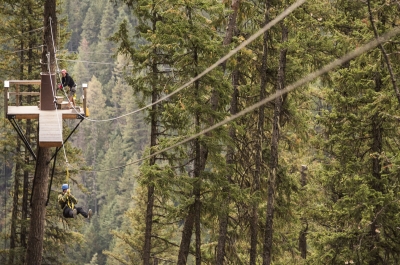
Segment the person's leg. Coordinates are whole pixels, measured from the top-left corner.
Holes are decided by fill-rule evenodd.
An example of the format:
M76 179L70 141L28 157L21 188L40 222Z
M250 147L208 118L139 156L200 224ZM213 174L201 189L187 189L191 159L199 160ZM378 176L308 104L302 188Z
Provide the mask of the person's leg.
M72 93L72 98L73 106L76 107L75 98L75 92Z
M88 217L88 213L85 212L82 207L75 207L75 209L76 209L78 214L80 214L84 217L87 218Z
M71 91L71 87L69 93L68 91L69 104L69 108L71 108L75 106L73 95L75 94Z
M73 215L73 210L67 206L66 206L63 211L63 216L66 218L71 218L75 217Z

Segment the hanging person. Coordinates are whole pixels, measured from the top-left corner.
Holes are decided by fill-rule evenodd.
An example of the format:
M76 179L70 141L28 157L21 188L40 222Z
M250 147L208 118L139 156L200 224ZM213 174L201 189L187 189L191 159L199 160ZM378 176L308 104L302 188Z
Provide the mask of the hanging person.
M58 198L58 202L60 206L63 211L63 216L66 218L76 218L77 214L81 214L84 218L90 218L92 214L92 210L90 208L87 214L82 207L75 207L78 201L70 192L69 185L67 184L63 184L61 188L62 188L62 194L59 194Z
M62 78L62 84L58 87L61 89L67 87L69 87L68 97L69 99L69 107L70 109L75 108L75 101L74 96L76 92L76 85L73 79L68 73L65 68L61 70Z

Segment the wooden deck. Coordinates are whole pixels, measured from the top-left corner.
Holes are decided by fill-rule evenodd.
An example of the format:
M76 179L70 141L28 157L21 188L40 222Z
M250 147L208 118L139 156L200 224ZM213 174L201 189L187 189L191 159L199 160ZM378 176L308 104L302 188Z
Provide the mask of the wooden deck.
M39 119L39 147L61 147L63 142L62 131L62 124L64 119L81 119L84 114L81 107L78 113L76 109L59 110L61 109L53 110L41 110L36 106L8 106L8 112L7 114L8 118L21 119Z
M57 88L52 85L56 83L54 79L52 83L51 80L55 76L44 73L41 73L41 80L4 80L4 98L5 102L4 107L4 111L6 118L14 121L20 119L38 119L39 126L39 134L38 138L40 147L61 147L63 143L62 126L63 119L84 119L82 118L89 114L83 110L87 110L86 101L86 92L87 84L82 84L83 92L83 107L75 109L54 109L54 93ZM20 106L20 96L40 96L41 107L35 106ZM28 86L26 85L39 86L39 92L27 92L19 86ZM10 96L13 97L14 106L10 106ZM68 101L63 101L61 105L64 106L68 105ZM12 85L15 91L9 91ZM21 137L22 132L18 131Z

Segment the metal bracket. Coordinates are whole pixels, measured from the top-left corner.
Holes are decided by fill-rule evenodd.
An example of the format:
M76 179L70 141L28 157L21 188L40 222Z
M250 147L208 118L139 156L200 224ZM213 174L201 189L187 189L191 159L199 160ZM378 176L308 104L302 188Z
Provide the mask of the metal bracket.
M50 197L51 188L54 174L56 161L57 155L59 151L63 146L61 147L57 147L55 152L53 156L51 158L49 162L48 160L46 164L48 164L54 159L52 168L52 172L48 189L48 195L46 203L46 205L47 207ZM80 124L84 119L81 119L80 121L71 132L68 136L63 142L63 145L67 142L70 137L74 132Z
M21 139L24 143L26 147L29 151L34 159L37 160L37 158L30 145L28 140L26 138L17 122L15 120L15 115L8 115L8 119L13 126L15 130L16 130Z

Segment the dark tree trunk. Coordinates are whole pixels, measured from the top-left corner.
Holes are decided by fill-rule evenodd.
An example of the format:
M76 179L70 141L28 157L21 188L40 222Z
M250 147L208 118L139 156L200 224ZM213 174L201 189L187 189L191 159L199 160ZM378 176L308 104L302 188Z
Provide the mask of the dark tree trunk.
M28 170L24 170L22 192L22 199L21 220L21 224L20 241L21 245L25 250L27 247L27 235L28 237L27 223L26 221L28 217L28 212L29 190L29 172ZM25 136L26 134L28 136L27 140L29 144L31 144L31 140L30 136L32 131L32 124L31 120L28 119L26 123L27 127ZM31 155L28 150L25 150L25 164L29 164L30 159ZM29 99L28 103L31 100Z
M303 259L306 259L307 251L307 237L306 237L308 229L308 224L306 219L302 219L303 223L305 223L305 227L300 231L299 238L299 248L300 254ZM304 187L307 183L307 175L306 170L307 172L307 167L306 165L302 165L301 172L301 186Z
M148 189L147 194L146 221L145 219L146 226L145 229L145 234L143 252L143 265L150 265L151 255L151 239L153 219L154 201L154 196L155 188L153 184L149 184L147 188ZM150 144L151 148L157 145L157 136L158 132L157 127L157 118L156 113L157 109L157 105L153 105L151 115L151 127ZM156 86L155 83L153 87L152 98L152 104L158 100L158 94L156 90ZM150 166L154 165L156 160L155 157L151 157L149 162ZM153 66L153 73L155 74L157 70L157 66L155 63Z
M14 176L13 202L12 213L11 218L10 239L10 251L9 255L8 262L9 265L14 264L15 254L15 250L17 246L17 230L18 210L19 200L20 178L19 173L21 169L20 167L21 167L19 162L17 162L15 171ZM21 148L17 147L16 153L20 155L20 149ZM21 142L17 141L18 142L18 146L20 146Z
M201 184L201 173L204 169L207 156L207 149L202 147L197 138L195 142L195 153L196 155L194 163L194 177L196 180L193 185L193 195L195 199L194 203L189 207L188 214L185 221L182 233L182 237L178 257L177 265L184 265L187 261L187 257L189 253L190 243L194 225L195 225L196 247L196 265L201 265L201 253L200 249L201 245L200 222L201 202L200 198ZM197 116L196 122L197 124L199 120Z
M28 170L24 170L23 186L22 197L21 228L21 233L20 237L21 245L25 250L27 247L27 239L28 235L27 222L28 217L29 185L29 177L30 175ZM34 35L32 31L34 28L30 23L29 28L29 34L30 38L29 39L28 62L29 62L27 71L29 76L31 75L33 70L31 61L32 62L34 58L33 49L35 42L33 37ZM31 133L34 132L32 121L29 119L27 119L26 126L26 130L27 140L30 145L32 144L31 137ZM29 164L30 159L31 155L27 149L25 152L25 163ZM27 104L31 105L32 100L31 96L27 96ZM29 3L28 7L29 13L33 13L33 8ZM32 86L29 86L29 92L33 91L32 90Z
M253 186L252 191L256 193L260 190L260 179L263 174L262 169L263 160L262 153L262 148L264 140L264 114L265 106L261 105L258 112L257 129L257 133L255 141L255 145L254 149L255 153L255 168L253 176ZM250 264L256 264L257 254L258 232L258 211L259 203L254 202L252 206L252 215L250 221ZM261 79L259 99L260 101L266 98L266 88L268 76L267 75L268 46L268 30L263 35L263 48L262 63L260 71L260 75ZM268 8L268 2L266 2L265 7L265 13L264 22L266 25L269 21Z
M373 141L371 149L372 153L377 155L372 156L372 172L375 179L372 184L372 188L378 191L384 192L384 189L380 183L382 167L381 155L383 151L382 135L383 133L382 123L382 119L379 114L380 113L375 113L372 118L372 129L371 133ZM369 245L371 261L370 260L369 265L377 264L381 264L382 262L380 255L375 246L379 244L379 235L376 231L379 225L377 224L376 219L371 221L370 230L369 235L371 239L370 246ZM375 91L379 93L382 88L382 82L380 74L377 72L374 77L375 85ZM382 210L382 206L377 205L374 210L376 215Z
M50 157L50 148L38 148L38 159L37 172L34 178L33 183L33 189L31 211L31 217L29 233L28 244L26 255L26 264L30 265L34 265L41 264L42 258L43 246L43 242L45 223L46 208L48 180L49 172L50 172L49 167L47 163Z
M216 258L216 265L223 265L225 258L225 248L227 237L228 224L229 216L228 207L226 207L226 210L221 210L219 217L219 232L217 249ZM231 43L233 37L236 33L237 23L238 7L239 9L240 0L232 0L231 6L232 12L229 16L228 20L228 24L226 34L222 45L227 45ZM239 73L237 69L232 72L232 79L233 91L231 99L230 108L230 114L233 115L237 113L238 87L238 77ZM233 164L234 148L228 145L227 150L226 159L226 163L228 166ZM225 200L228 205L230 201L229 191L227 187L223 187L223 193L227 195ZM231 126L229 130L229 135L231 139L235 139L235 129ZM227 178L228 182L230 183L232 179L231 175L228 175ZM225 61L223 65L225 71Z
M46 203L47 200L48 180L50 169L48 163L51 157L50 148L38 148L36 173L33 182L33 187L31 211L31 217L28 241L25 262L29 265L34 265L41 264L42 260L43 246L43 240L45 227ZM44 31L43 42L42 63L41 67L42 72L51 74L55 73L55 49L53 45L56 41L52 39L57 35L56 0L46 0L44 7ZM49 54L49 59L48 61L47 54Z
M219 217L219 232L217 249L216 258L216 265L223 265L225 258L225 247L227 238L228 230L228 224L229 216L228 207L221 209ZM233 115L238 112L238 97L239 93L238 89L239 81L239 71L235 69L232 73L233 92L232 94L230 106L230 114ZM229 144L227 148L226 160L226 164L229 166L234 164L234 155L235 149ZM227 195L226 199L226 203L229 204L230 202L229 188L223 186L223 193ZM229 135L230 139L235 139L236 135L233 125L229 130ZM229 174L227 177L228 182L231 183L233 178Z
M184 224L184 227L182 233L182 238L179 251L177 264L182 265L186 264L190 246L191 236L193 232L193 226L195 226L195 233L196 265L201 265L202 261L201 254L201 235L200 231L201 205L201 200L200 196L202 183L201 174L204 170L208 154L208 148L197 139L196 138L194 148L194 161L193 176L196 180L193 185L193 196L195 199L194 203L189 208L188 214ZM214 90L210 100L211 108L214 109L218 106L218 95ZM194 87L196 104L201 104L198 94L200 83L199 81L194 81ZM194 114L195 116L195 128L201 128L200 119L201 112L198 112ZM198 55L196 47L193 51L193 59L196 65L198 61ZM210 124L214 122L213 117L210 117ZM188 13L190 18L191 11L188 7ZM210 137L210 132L205 136ZM197 76L197 72L193 75Z
M283 96L276 98L275 103L273 119L273 126L272 130L270 170L268 182L267 203L266 222L264 242L263 253L263 265L270 265L272 260L272 250L273 228L273 224L275 204L275 198L276 182L278 167L278 152L280 129L280 120L284 98ZM280 53L279 67L278 70L277 90L282 90L285 85L285 79L286 57L287 49L283 49ZM282 42L287 41L288 35L288 30L284 24L284 22L281 23L282 31Z
M188 213L183 226L181 242L179 250L177 265L185 265L187 261L187 258L189 253L189 249L193 228L193 227L195 220L195 208L194 204L193 204L189 206Z
M25 249L27 248L27 238L28 234L26 222L28 217L28 211L29 191L29 174L26 170L24 173L23 185L22 208L21 218L22 222L21 229L21 234L20 238L21 242L21 246Z
M151 242L152 230L153 226L154 204L154 199L155 189L154 184L150 183L147 187L147 198L146 217L145 224L146 222L144 243L143 250L143 265L150 265L151 259L151 249L152 247ZM151 155L154 152L153 149L157 144L158 129L157 126L158 120L157 115L158 106L153 104L151 113L151 119L150 150ZM153 60L152 69L152 73L154 77L152 85L152 93L151 97L152 103L154 103L158 100L159 96L159 92L157 90L158 83L157 82L158 64L157 60ZM156 32L157 22L159 18L157 12L153 11L151 20L152 22L152 28L153 32ZM156 158L151 156L149 163L150 167L156 164ZM155 48L153 51L153 56L157 57L157 51Z

